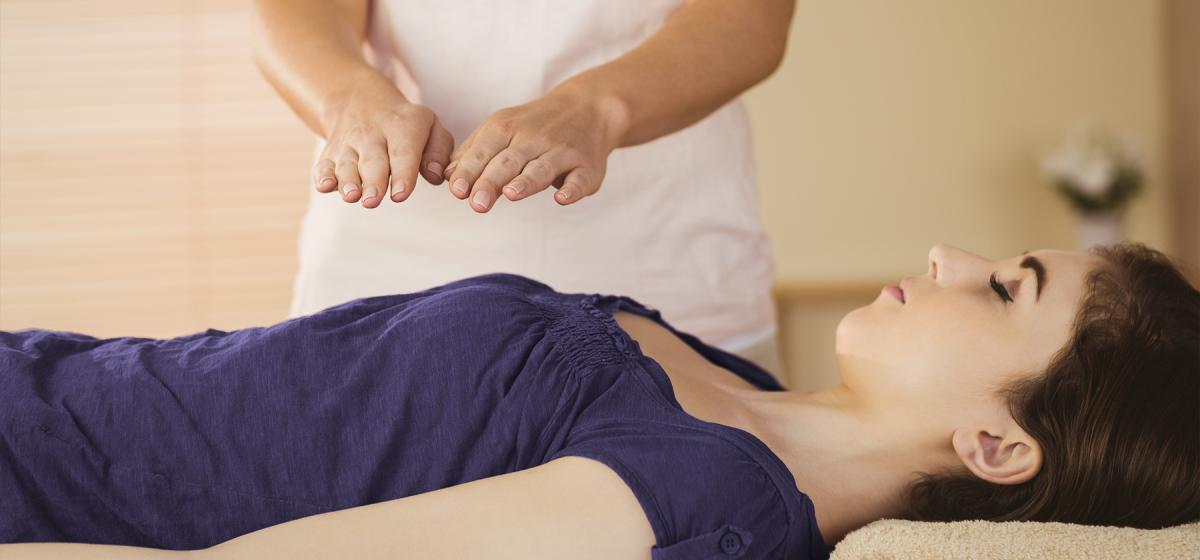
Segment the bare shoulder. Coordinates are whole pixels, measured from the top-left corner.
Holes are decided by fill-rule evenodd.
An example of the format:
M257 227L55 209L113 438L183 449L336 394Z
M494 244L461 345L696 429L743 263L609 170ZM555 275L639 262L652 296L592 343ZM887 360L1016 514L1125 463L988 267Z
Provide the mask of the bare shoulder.
M648 560L655 538L645 514L631 490L616 473L599 461L571 455L534 468L483 479L414 496L295 520L246 535L198 553L199 558L285 558L289 560L326 557L455 559L526 559L549 558Z

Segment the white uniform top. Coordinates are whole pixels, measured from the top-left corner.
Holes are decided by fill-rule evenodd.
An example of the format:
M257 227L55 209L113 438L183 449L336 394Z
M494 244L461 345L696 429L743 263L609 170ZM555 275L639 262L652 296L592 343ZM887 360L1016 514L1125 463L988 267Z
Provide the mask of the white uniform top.
M502 197L489 212L481 215L442 186L434 187L419 177L414 193L399 205L386 198L372 211L341 200L339 193L321 194L310 188L310 202L302 226L291 316L299 316L359 297L416 291L469 276L491 272L511 272L537 279L560 291L624 294L661 311L668 323L732 351L773 336L776 316L770 292L774 272L770 246L758 220L756 181L748 119L739 98L690 127L642 145L613 151L600 191L567 207L553 201L553 187L516 203ZM640 0L635 3L606 0L508 0L374 0L369 18L368 59L411 100L431 107L459 143L495 110L532 101L566 78L621 56L648 38L683 4L685 0ZM318 140L313 161L325 142Z

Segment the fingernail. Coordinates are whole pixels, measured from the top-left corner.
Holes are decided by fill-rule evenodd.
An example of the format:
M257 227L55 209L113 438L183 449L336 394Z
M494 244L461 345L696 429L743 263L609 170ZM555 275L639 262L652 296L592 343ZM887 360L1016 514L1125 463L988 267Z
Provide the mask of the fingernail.
M440 175L443 169L440 163L434 162L429 162L426 167L432 173Z
M491 197L489 192L485 190L481 190L476 192L472 199L476 206L486 210L491 202Z
M503 188L507 194L514 197L520 195L523 190L523 184L517 182L513 182Z
M468 184L466 180L462 178L460 178L454 181L453 189L460 195L466 195L468 190Z
M357 186L352 184L350 185L346 185L345 189L344 196L347 199L353 198L355 194L358 190Z
M569 202L571 198L570 194L565 190L561 190L556 193L558 199L564 202Z
M321 180L321 184L322 188L331 189L336 186L336 181L332 178L325 177Z
M366 187L364 197L364 201L369 201L373 199L377 196L378 190L374 187Z

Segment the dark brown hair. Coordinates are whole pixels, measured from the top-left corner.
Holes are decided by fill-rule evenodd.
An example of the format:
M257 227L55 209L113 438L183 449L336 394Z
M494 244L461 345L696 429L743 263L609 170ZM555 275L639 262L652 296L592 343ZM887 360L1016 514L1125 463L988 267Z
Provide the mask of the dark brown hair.
M1200 520L1200 294L1163 254L1140 244L1127 243L1093 250L1106 263L1088 275L1084 299L1075 320L1072 338L1054 357L1044 375L1029 376L1000 390L1016 422L1042 446L1043 464L1038 474L1024 484L995 485L963 471L921 475L908 490L909 519L945 521L966 519L1052 521L1086 524L1157 528Z

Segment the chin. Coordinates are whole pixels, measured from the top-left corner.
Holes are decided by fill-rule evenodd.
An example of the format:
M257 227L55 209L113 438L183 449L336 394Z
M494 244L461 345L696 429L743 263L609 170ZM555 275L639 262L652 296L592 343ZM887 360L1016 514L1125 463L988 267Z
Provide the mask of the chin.
M854 309L841 318L837 326L835 334L835 353L842 355L851 354L871 354L873 349L881 342L885 341L888 335L887 330L894 320L894 310L889 308L888 302L880 299L892 297L882 293L877 299L870 304Z
M850 354L856 346L856 341L861 338L865 321L869 323L867 315L871 306L863 306L848 313L838 322L835 333L835 354L842 355Z

